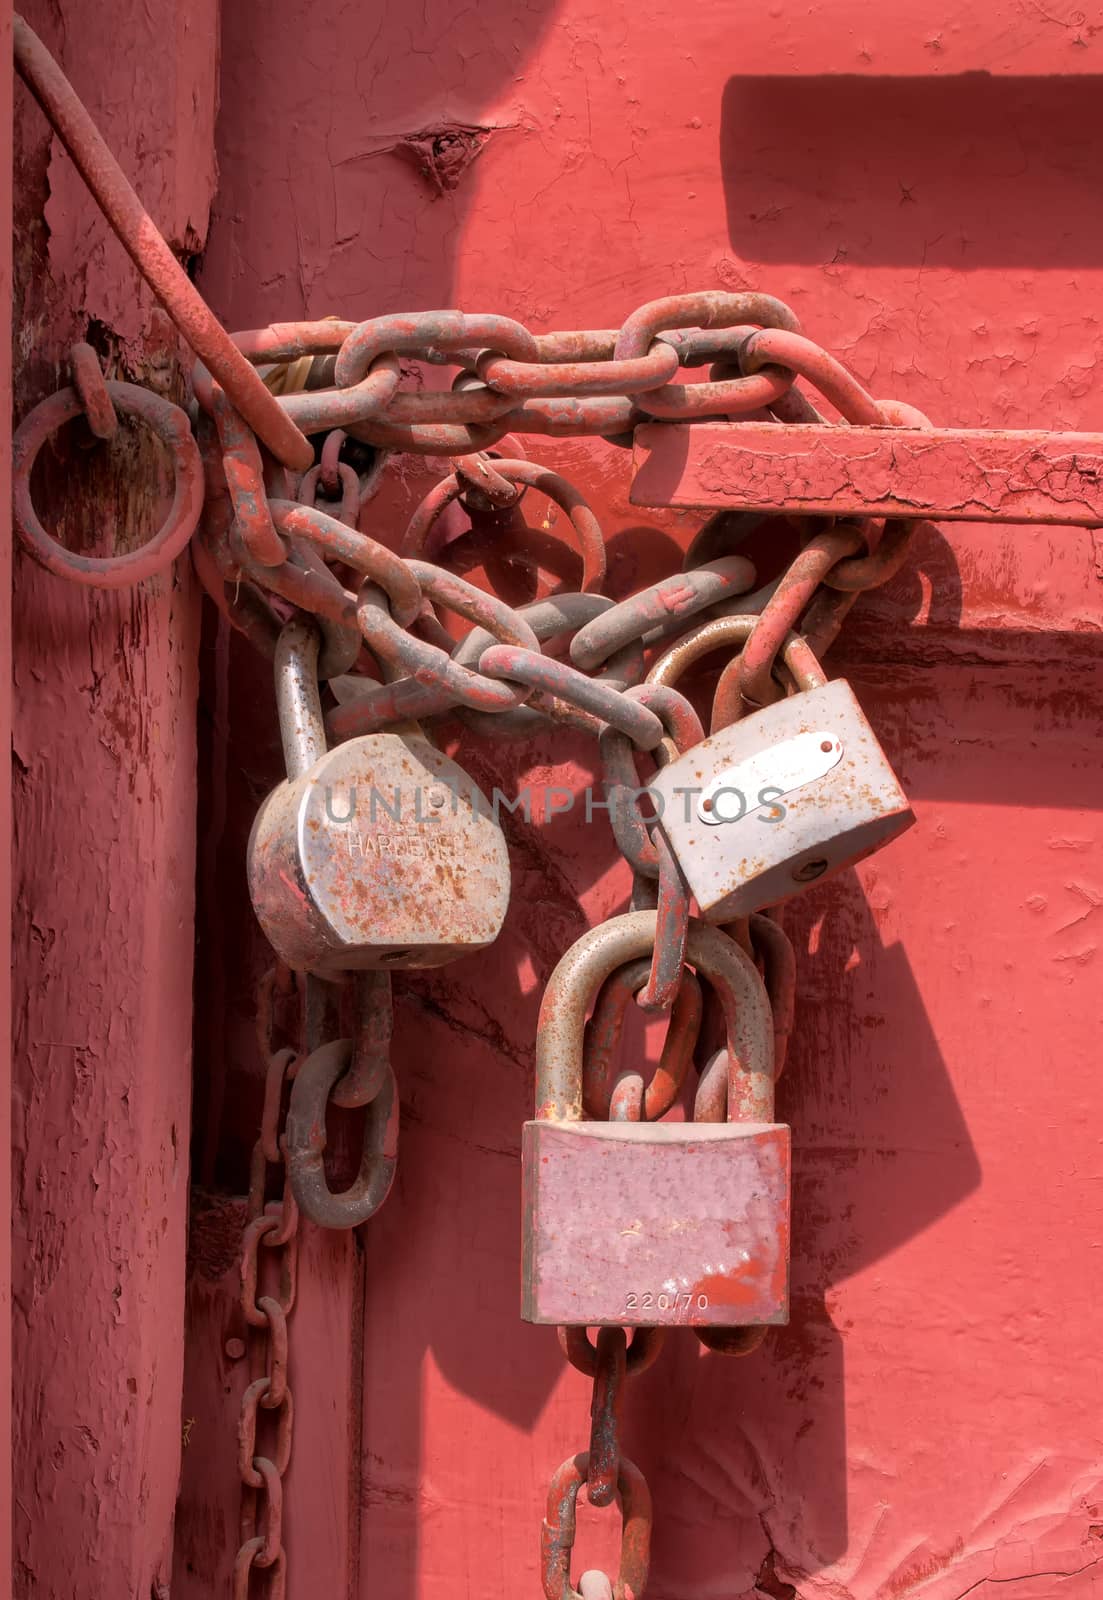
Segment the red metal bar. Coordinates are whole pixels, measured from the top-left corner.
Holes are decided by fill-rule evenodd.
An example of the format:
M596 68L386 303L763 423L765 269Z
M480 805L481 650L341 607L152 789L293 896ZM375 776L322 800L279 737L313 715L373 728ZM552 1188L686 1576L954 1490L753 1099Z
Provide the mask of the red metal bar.
M643 426L635 432L635 474L631 503L646 506L729 507L749 510L1001 522L1030 522L1088 526L1103 524L1103 434L951 429L920 430L745 423Z
M137 268L169 312L182 334L230 396L236 408L278 459L301 470L313 464L313 449L232 342L188 278L111 153L87 111L53 57L23 19L17 15L13 18L13 37L16 65Z

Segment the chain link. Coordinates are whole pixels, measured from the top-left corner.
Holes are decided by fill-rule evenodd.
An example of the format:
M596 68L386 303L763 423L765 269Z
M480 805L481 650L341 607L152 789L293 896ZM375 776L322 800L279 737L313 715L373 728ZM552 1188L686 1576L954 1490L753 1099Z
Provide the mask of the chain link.
M241 1542L233 1567L232 1600L263 1594L270 1600L283 1600L286 1579L283 1540L283 1481L291 1456L294 1410L288 1379L288 1325L296 1294L299 1212L284 1168L281 1132L284 1090L296 1070L297 1051L275 1047L278 1008L295 998L296 980L286 967L276 966L264 974L257 992L257 1033L266 1075L260 1132L252 1151L247 1219L242 1241L240 1306L247 1331L250 1381L242 1398L238 1424L238 1468L242 1486L240 1528ZM279 1201L265 1201L272 1168L283 1184Z
M643 1596L649 1564L652 1515L651 1496L642 1472L621 1452L620 1425L625 1382L646 1370L658 1356L663 1346L663 1329L635 1328L630 1346L624 1327L604 1327L598 1330L596 1346L590 1342L586 1328L567 1327L558 1329L562 1349L572 1364L592 1378L590 1448L564 1462L551 1479L541 1541L541 1580L546 1600L583 1600L603 1596ZM578 1492L585 1483L591 1505L605 1507L620 1499L622 1519L621 1553L616 1581L595 1570L582 1575L577 1591L570 1580L570 1562L575 1534L575 1509Z

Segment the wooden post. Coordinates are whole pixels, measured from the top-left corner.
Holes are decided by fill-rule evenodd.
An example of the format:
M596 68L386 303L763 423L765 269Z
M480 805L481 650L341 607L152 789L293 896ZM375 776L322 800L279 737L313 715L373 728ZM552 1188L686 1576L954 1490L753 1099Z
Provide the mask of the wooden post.
M11 1378L10 1133L11 1068L11 787L9 765L0 778L0 1600L7 1600L11 1593ZM0 322L0 580L0 749L9 749L11 739L11 535L10 504L11 328L11 165L0 163ZM11 127L12 99L11 7L7 0L0 0L0 127Z
M14 987L14 1341L15 1589L22 1596L166 1595L180 1457L184 1277L190 1110L198 603L189 563L120 593L83 590L46 574L18 555L13 637L16 713L13 734L15 869L12 968ZM214 4L118 0L99 10L64 0L60 6L31 5L27 18L56 53L171 242L185 255L202 248L211 196L218 28ZM28 93L16 87L15 412L19 416L67 379L66 353L73 340L92 336L111 375L130 376L181 398L183 358ZM35 482L40 515L73 546L103 554L140 543L155 525L162 488L156 455L131 429L112 446L83 445L74 426Z

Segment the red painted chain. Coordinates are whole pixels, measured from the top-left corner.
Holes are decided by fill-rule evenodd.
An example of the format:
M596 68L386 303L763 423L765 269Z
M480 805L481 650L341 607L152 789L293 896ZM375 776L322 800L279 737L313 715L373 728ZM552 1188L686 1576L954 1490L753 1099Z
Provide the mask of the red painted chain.
M642 1473L620 1450L620 1421L625 1381L648 1369L662 1350L664 1334L659 1328L635 1328L630 1346L623 1328L606 1326L598 1330L596 1346L590 1342L586 1328L559 1328L560 1345L570 1362L593 1380L589 1450L569 1458L552 1476L541 1540L541 1579L546 1600L630 1600L643 1595L648 1573L652 1516L651 1497ZM579 1490L585 1483L591 1505L605 1507L620 1499L622 1519L621 1557L615 1581L600 1572L583 1573L576 1591L570 1579L570 1562L575 1533L575 1508Z
M286 1578L282 1531L282 1482L290 1460L294 1418L292 1393L288 1384L288 1322L295 1301L298 1248L298 1209L284 1170L280 1200L265 1202L269 1168L283 1168L281 1130L284 1090L298 1063L295 1050L275 1047L277 1006L294 995L295 978L285 967L275 967L264 976L259 987L257 1009L258 1040L266 1070L261 1129L252 1153L247 1219L242 1242L241 1273L241 1308L247 1330L250 1380L242 1398L238 1429L238 1465L242 1485L241 1543L233 1565L232 1600L247 1600L256 1593L283 1600Z

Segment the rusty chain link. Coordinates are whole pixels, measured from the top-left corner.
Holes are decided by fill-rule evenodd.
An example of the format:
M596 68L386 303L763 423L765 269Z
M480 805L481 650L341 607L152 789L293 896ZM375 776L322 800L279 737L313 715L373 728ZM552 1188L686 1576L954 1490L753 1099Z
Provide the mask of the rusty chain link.
M647 1580L652 1520L652 1499L642 1472L621 1451L620 1422L625 1382L649 1368L661 1351L664 1334L660 1328L635 1328L630 1346L623 1327L601 1327L594 1346L585 1328L559 1328L559 1339L565 1355L583 1373L592 1378L590 1449L567 1459L551 1478L541 1539L541 1582L547 1600L592 1600L602 1596L623 1600L642 1595ZM585 1483L591 1505L605 1507L620 1499L622 1519L621 1555L615 1581L597 1570L582 1574L577 1591L570 1579L570 1564L575 1534L575 1510L578 1492Z
M297 986L293 973L278 965L262 977L257 996L257 1035L265 1072L261 1128L252 1152L246 1226L242 1237L240 1305L246 1328L250 1381L242 1398L238 1426L238 1465L242 1488L240 1528L241 1542L233 1565L232 1600L245 1600L259 1592L274 1600L283 1600L286 1578L282 1530L282 1481L290 1461L294 1416L292 1395L288 1382L288 1324L296 1293L299 1211L285 1170L282 1134L284 1088L295 1072L298 1056L293 1048L276 1048L278 1004L288 1001ZM280 1200L265 1201L271 1168L283 1179ZM254 1583L254 1572L268 1580L260 1590Z

